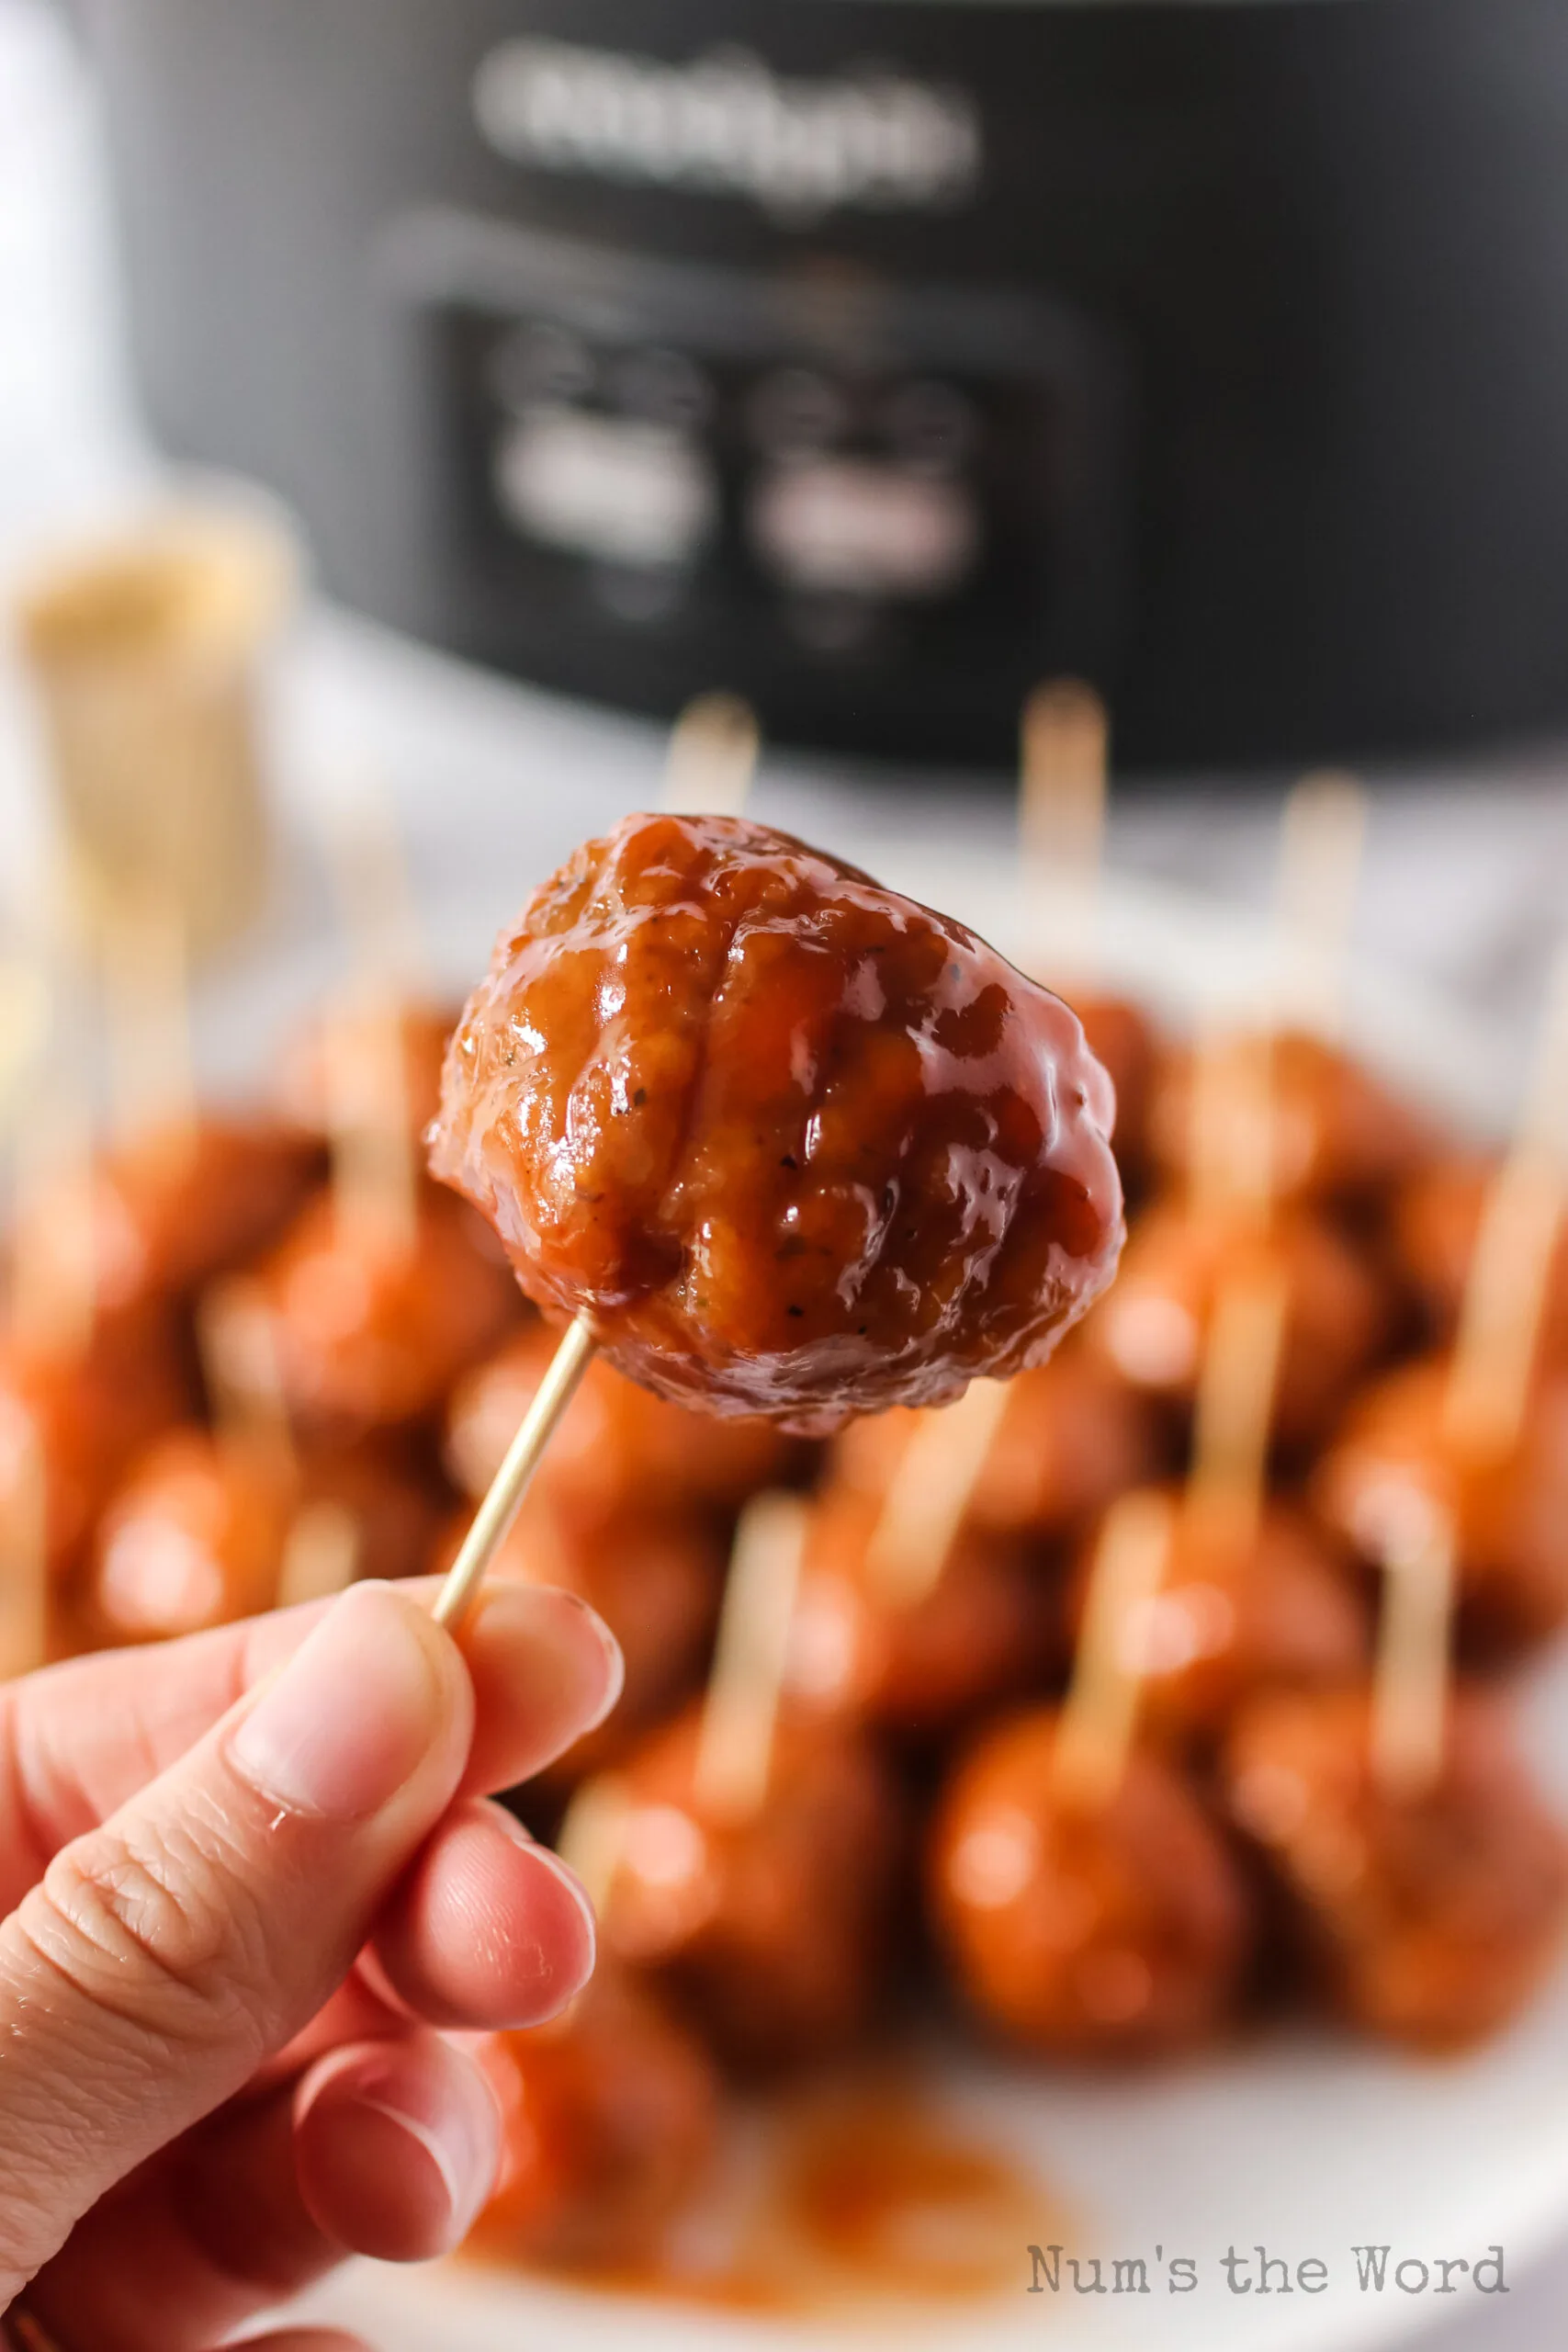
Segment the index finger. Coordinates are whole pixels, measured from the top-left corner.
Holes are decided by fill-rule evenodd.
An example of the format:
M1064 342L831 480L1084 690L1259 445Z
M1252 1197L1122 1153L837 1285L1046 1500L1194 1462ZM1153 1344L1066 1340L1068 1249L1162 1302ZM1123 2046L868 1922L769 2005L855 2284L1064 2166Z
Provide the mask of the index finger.
M14 1906L59 1849L96 1826L184 1754L301 1643L331 1602L321 1601L165 1644L95 1655L0 1686L0 1917ZM620 1690L619 1649L601 1620L575 1597L549 1588L502 1582L485 1590L457 1638L477 1692L476 1732L463 1790L490 1794L537 1771L607 1713ZM433 1599L440 1582L425 1577L400 1588L418 1599Z

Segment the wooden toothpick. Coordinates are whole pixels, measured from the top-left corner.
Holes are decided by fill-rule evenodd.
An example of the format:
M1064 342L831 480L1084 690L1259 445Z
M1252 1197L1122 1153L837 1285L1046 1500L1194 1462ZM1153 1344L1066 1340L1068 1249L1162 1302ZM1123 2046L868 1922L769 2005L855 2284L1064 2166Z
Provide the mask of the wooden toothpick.
M587 1779L576 1790L562 1818L555 1842L555 1850L578 1879L597 1914L606 1907L620 1860L631 1800L624 1781L613 1773L602 1773Z
M434 1610L436 1622L451 1629L461 1623L494 1556L512 1527L553 1432L593 1357L597 1344L591 1326L581 1317L567 1329L447 1575Z
M1445 1427L1450 1442L1472 1453L1507 1454L1523 1427L1553 1259L1568 1199L1568 951L1563 948L1554 959L1534 1072L1512 1147L1488 1190L1467 1279L1445 1400Z
M322 840L351 955L353 977L326 1018L327 1076L333 1188L338 1213L351 1228L371 1234L390 1250L412 1250L417 1238L421 1166L411 1125L403 1024L404 1008L423 970L418 920L403 843L389 805L382 796L363 787L324 824Z
M1288 797L1282 815L1277 899L1280 964L1275 1015L1277 1026L1300 1025L1335 1036L1342 1029L1350 933L1363 861L1368 816L1366 793L1352 776L1335 770L1305 775Z
M47 1473L38 1431L29 1419L18 1416L18 1427L10 1441L16 1450L8 1483L7 1505L0 1519L0 1682L30 1672L44 1663L48 1653L50 1593Z
M1288 1311L1289 1285L1282 1267L1269 1265L1232 1278L1219 1291L1212 1310L1196 1403L1192 1463L1185 1505L1216 1543L1242 1549L1256 1533L1267 1490L1269 1448Z
M1074 977L1089 967L1103 852L1107 793L1109 724L1105 706L1096 692L1079 680L1061 679L1038 686L1025 704L1021 733L1020 838L1028 901L1028 926L1036 955L1055 975Z
M253 1279L237 1275L209 1286L197 1303L196 1323L203 1381L213 1422L220 1435L267 1457L283 1478L298 1476L299 1466L273 1319L265 1294Z
M1234 1031L1213 1011L1202 1020L1192 1053L1190 1110L1189 1201L1194 1217L1260 1227L1269 1219L1274 1194L1273 1038L1267 1029Z
M1456 1570L1454 1530L1447 1514L1412 1490L1386 1526L1382 1564L1384 1580L1372 1702L1371 1751L1374 1777L1384 1792L1403 1800L1416 1799L1430 1788L1441 1771L1445 1745Z
M761 736L755 713L745 700L725 692L702 694L688 704L678 718L670 737L660 805L671 814L742 815L747 802L760 756Z
M1062 1709L1053 1758L1053 1782L1060 1795L1085 1807L1108 1803L1120 1784L1135 1730L1142 1678L1140 1654L1143 1619L1165 1576L1173 1541L1175 1507L1168 1495L1150 1488L1124 1495L1107 1511L1093 1561L1070 1686Z
M355 1513L340 1502L325 1498L306 1505L296 1516L288 1531L279 1574L276 1606L284 1608L327 1598L345 1589L358 1576L364 1531Z
M807 1507L798 1496L770 1492L753 1498L740 1515L728 1574L714 1664L703 1713L694 1776L697 1800L715 1813L739 1818L756 1811L766 1794L807 1521Z
M872 1582L891 1606L912 1607L928 1595L940 1578L986 1466L1011 1393L1008 1383L985 1379L973 1381L963 1396L951 1406L921 1414L915 1422L885 1496L867 1545L866 1568Z

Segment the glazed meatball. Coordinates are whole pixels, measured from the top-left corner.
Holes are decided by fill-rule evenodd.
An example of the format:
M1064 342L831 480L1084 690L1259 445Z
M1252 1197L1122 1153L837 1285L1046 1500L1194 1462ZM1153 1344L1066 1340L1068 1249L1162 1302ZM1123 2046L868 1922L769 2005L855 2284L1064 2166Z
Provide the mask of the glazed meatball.
M1273 1498L1266 1503L1255 1527L1233 1531L1189 1502L1173 1518L1171 1546L1160 1587L1126 1635L1140 1674L1140 1718L1152 1729L1206 1742L1221 1731L1242 1700L1258 1685L1307 1686L1345 1684L1361 1679L1370 1660L1370 1629L1366 1603L1337 1546L1296 1507ZM1077 1563L1074 1602L1076 1623L1094 1563L1092 1544Z
M1433 1148L1429 1125L1341 1050L1307 1033L1286 1031L1269 1040L1272 1189L1277 1198L1354 1204L1402 1182L1424 1162ZM1170 1056L1154 1087L1149 1112L1150 1148L1158 1165L1171 1180L1184 1178L1191 1170L1191 1055ZM1234 1043L1237 1059L1256 1054L1258 1039L1242 1035Z
M502 2158L498 2186L469 2242L470 2251L566 2267L630 2267L653 2257L664 2233L702 2183L716 2145L721 2094L714 2068L699 2041L627 1973L602 1962L592 1984L566 2018L543 2028L506 2034L490 2075L503 2109Z
M616 1870L601 1917L605 1945L619 1960L651 1972L685 2007L723 2057L746 2071L784 2067L838 2052L866 2029L886 1983L892 1902L903 1849L902 1811L897 1791L873 1749L846 1733L782 1721L776 1732L769 1786L759 1809L716 1809L696 1784L701 1714L694 1708L654 1735L621 1773L628 1802Z
M1129 1243L1117 1285L1086 1326L1085 1341L1133 1385L1151 1395L1188 1402L1198 1387L1210 1323L1221 1292L1232 1282L1282 1272L1288 1298L1273 1424L1280 1442L1298 1445L1317 1439L1340 1414L1348 1389L1382 1351L1392 1330L1392 1308L1386 1287L1368 1260L1328 1225L1305 1213L1284 1213L1258 1230L1163 1203L1142 1217Z
M101 1320L85 1345L55 1351L11 1337L0 1341L0 1525L18 1523L35 1458L42 1467L46 1549L52 1576L65 1578L78 1565L98 1512L132 1458L156 1433L180 1421L192 1407L192 1380L174 1327L164 1312L148 1308Z
M1465 1443L1445 1425L1451 1358L1437 1355L1402 1365L1362 1392L1314 1476L1313 1496L1324 1516L1375 1563L1408 1520L1412 1495L1438 1507L1455 1529L1461 1636L1483 1655L1504 1652L1545 1639L1568 1619L1568 1376L1552 1373L1535 1385L1517 1441L1503 1453Z
M877 1501L841 1487L822 1494L812 1511L793 1620L785 1686L791 1703L806 1713L860 1722L923 1741L940 1736L986 1704L1026 1690L1060 1653L1059 1607L1015 1539L973 1531L961 1532L931 1588L911 1600L890 1595L867 1554L881 1514Z
M344 1442L378 1428L416 1422L436 1412L456 1377L490 1351L516 1317L516 1294L492 1237L471 1211L435 1186L423 1185L420 1196L413 1246L401 1247L368 1220L361 1228L341 1216L333 1198L323 1193L310 1203L277 1248L257 1269L258 1292L269 1313L280 1374L291 1418L306 1435Z
M276 1067L274 1093L283 1114L299 1127L318 1135L331 1132L335 1124L331 1057L345 1030L352 1041L356 1016L367 1023L385 1023L388 1015L376 1007L359 1017L353 1011L339 1011L331 1020L313 1022L288 1041ZM409 1133L421 1136L439 1108L442 1066L448 1039L456 1024L456 1011L415 1001L396 1008L394 1016L401 1046L403 1104Z
M1458 1686L1450 1698L1445 1753L1438 1780L1420 1794L1382 1790L1371 1767L1371 1703L1366 1690L1261 1694L1235 1723L1226 1751L1225 1779L1232 1813L1280 1878L1337 2007L1366 2029L1425 2049L1469 2043L1502 2025L1532 1993L1558 1950L1568 1903L1568 1848L1560 1826L1547 1813L1516 1750L1505 1705L1495 1694Z
M596 1360L554 1432L534 1486L558 1510L590 1522L618 1519L630 1510L730 1510L752 1492L790 1476L799 1451L769 1421L752 1419L718 1422L665 1402ZM486 1492L556 1350L557 1335L536 1321L518 1332L503 1349L460 1382L450 1401L446 1419L446 1460L457 1485L477 1498Z
M273 1606L296 1499L295 1484L272 1452L228 1441L201 1427L173 1430L141 1457L105 1510L95 1542L85 1613L105 1642L136 1642L183 1634L251 1616Z
M1075 1335L1054 1359L1016 1377L968 1506L966 1520L975 1529L1036 1539L1054 1539L1100 1511L1121 1492L1145 1482L1164 1465L1165 1448L1147 1401ZM880 1499L898 1476L920 1420L915 1412L896 1408L883 1415L850 1421L835 1442L832 1459L839 1482Z
M1059 1717L1042 1709L987 1728L958 1764L939 1798L928 1841L927 1883L933 1924L960 1986L982 2018L1013 2041L1049 2056L1100 2059L1148 2058L1212 2038L1234 2010L1252 1938L1248 1902L1231 1851L1184 1779L1156 1755L1134 1750L1110 1801L1082 1801L1057 1788L1054 1770Z
M807 1432L836 1427L852 1409L942 1401L979 1374L1007 1374L1041 1360L1112 1274L1122 1235L1121 1191L1109 1145L1111 1091L1072 1013L964 930L790 840L737 820L637 816L579 853L530 902L468 1007L448 1055L432 1166L494 1220L525 1288L545 1308L587 1317L614 1363L660 1393L723 1414L766 1413Z
M95 1162L88 1202L97 1305L105 1317L186 1296L276 1239L298 1210L321 1169L318 1146L297 1132L258 1121L209 1117L195 1125L155 1129ZM65 1280L81 1250L82 1199L67 1192L54 1204L54 1213L29 1219L27 1246L60 1261Z

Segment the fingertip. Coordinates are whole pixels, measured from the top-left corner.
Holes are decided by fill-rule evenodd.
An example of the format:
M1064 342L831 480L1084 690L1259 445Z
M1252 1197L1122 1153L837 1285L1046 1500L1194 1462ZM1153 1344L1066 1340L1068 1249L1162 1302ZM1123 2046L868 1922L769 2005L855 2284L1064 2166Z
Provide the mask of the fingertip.
M497 1804L470 1798L453 1808L403 1880L378 1924L373 1949L378 1970L395 1997L428 2023L446 2030L491 2031L539 2024L563 2008L590 1979L595 1961L595 1922L582 1886L557 1856L539 1845Z
M545 1768L606 1719L620 1697L626 1673L620 1645L602 1618L580 1598L557 1588L501 1581L484 1590L458 1637L474 1684L476 1729L464 1789L487 1795L525 1780Z
M431 2032L396 2041L345 2048L322 2062L300 2086L295 2104L295 2164L301 2196L321 2231L347 2251L395 2263L434 2259L459 2245L493 2188L501 2158L502 2118L494 2089L475 2060Z

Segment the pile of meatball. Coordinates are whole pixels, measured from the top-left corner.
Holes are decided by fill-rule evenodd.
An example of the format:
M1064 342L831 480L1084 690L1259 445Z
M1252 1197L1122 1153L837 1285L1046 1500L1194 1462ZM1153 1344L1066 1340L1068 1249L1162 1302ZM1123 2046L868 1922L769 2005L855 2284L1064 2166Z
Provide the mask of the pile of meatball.
M1076 1007L1117 1092L1115 1147L1131 1218L1119 1279L1049 1360L1018 1371L947 1558L914 1600L875 1572L875 1532L928 1410L897 1406L824 1435L746 1412L695 1413L595 1361L567 1413L493 1573L567 1587L601 1611L626 1651L626 1693L614 1715L515 1799L531 1828L547 1838L585 1780L613 1773L621 1804L596 1982L565 2024L508 2039L500 2079L509 2113L508 2172L480 2236L541 2261L590 2262L660 2227L705 2161L728 2086L783 2077L875 2046L932 2011L1036 2058L1108 2065L1154 2062L1303 2008L1422 2050L1467 2044L1506 2025L1551 1967L1568 1895L1564 1841L1516 1742L1508 1675L1568 1618L1568 1248L1553 1263L1534 1388L1507 1458L1456 1456L1442 1430L1447 1361L1490 1171L1343 1053L1303 1034L1272 1041L1273 1201L1262 1220L1226 1221L1190 1168L1191 1058L1134 1004L1097 996ZM99 1284L92 1332L56 1344L12 1334L0 1355L0 1512L17 1506L28 1460L40 1464L56 1649L168 1638L276 1605L302 1514L325 1502L350 1519L356 1574L398 1577L447 1566L548 1363L558 1334L524 1299L491 1227L457 1195L422 1177L413 1232L398 1248L347 1217L328 1182L322 1040L305 1035L283 1057L270 1109L107 1153L60 1219L91 1217ZM1184 1480L1206 1333L1218 1295L1239 1269L1278 1272L1287 1299L1266 1508L1243 1544L1217 1550L1179 1510L1166 1576L1138 1630L1138 1735L1114 1792L1089 1811L1065 1802L1049 1765L1099 1525L1119 1496ZM807 1498L807 1526L765 1798L736 1813L705 1793L697 1765L702 1703L737 1515L750 1497L782 1486ZM1371 1693L1387 1497L1426 1495L1457 1532L1456 1674L1438 1777L1402 1795L1373 1770ZM208 1303L237 1283L261 1328L288 1442L211 1408L197 1340ZM414 1005L400 1015L407 1115L422 1134L435 1111L448 1019Z

